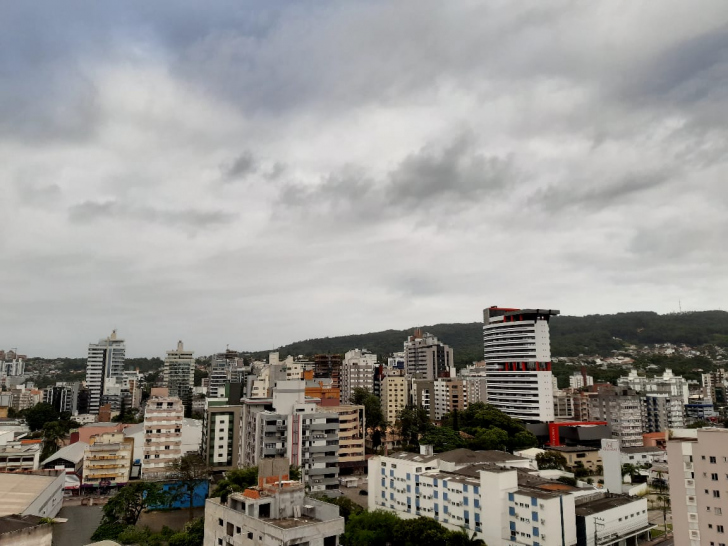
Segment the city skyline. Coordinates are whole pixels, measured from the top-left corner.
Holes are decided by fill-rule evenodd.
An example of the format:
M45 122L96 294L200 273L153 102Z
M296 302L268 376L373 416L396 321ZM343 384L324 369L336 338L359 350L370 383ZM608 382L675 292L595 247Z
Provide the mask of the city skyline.
M478 321L481 307L502 302L562 309L567 315L643 310L666 311L725 308L728 265L725 173L728 167L728 90L724 84L728 13L723 2L703 1L699 10L684 2L583 4L559 1L547 3L325 2L313 4L220 1L207 3L129 2L108 6L69 1L61 13L50 3L8 3L0 8L0 70L10 75L0 93L0 256L0 346L24 347L35 356L82 356L85 345L116 328L129 342L129 356L160 356L182 338L200 355L221 351L226 344L241 351L271 349L296 340L439 323Z

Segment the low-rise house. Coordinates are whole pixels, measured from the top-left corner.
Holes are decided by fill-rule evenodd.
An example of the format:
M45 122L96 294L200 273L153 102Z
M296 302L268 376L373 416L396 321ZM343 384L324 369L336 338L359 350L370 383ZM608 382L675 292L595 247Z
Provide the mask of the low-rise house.
M595 447L585 446L555 446L548 448L548 451L558 453L565 457L567 464L567 468L573 471L580 466L579 463L590 472L596 472L602 464L602 460L599 454L599 449Z
M63 490L65 482L65 472L59 471L39 471L34 473L0 473L0 516L6 516L15 514L26 515L33 515L41 517L56 517L61 507L63 499Z

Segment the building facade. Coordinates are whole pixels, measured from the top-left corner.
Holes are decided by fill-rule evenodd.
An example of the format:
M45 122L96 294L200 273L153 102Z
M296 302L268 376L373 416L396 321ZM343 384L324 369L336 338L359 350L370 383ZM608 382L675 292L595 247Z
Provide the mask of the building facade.
M454 366L454 358L453 349L441 342L433 335L429 333L422 333L420 329L416 329L413 335L404 342L404 366L405 374L417 379L432 380L441 377L450 377L450 371Z
M554 420L554 409L549 326L549 318L559 314L558 310L518 309L491 307L484 310L484 356L487 372L487 402L512 417L528 422L550 422Z
M339 421L339 432L338 463L340 469L359 470L366 468L365 445L365 408L361 405L341 405L339 406L319 406L318 411L324 413L332 413L338 415Z
M172 464L182 456L182 429L184 417L184 409L181 400L175 396L170 396L167 388L153 388L146 405L144 420L144 444L142 466L142 475L144 479L162 479L173 473Z
M98 414L106 382L109 378L122 378L124 373L125 349L124 340L117 337L115 329L111 335L95 344L89 344L88 351L86 374L86 384L88 391L88 414Z
M170 396L175 396L186 402L191 403L191 395L194 384L194 376L195 366L194 351L186 350L182 341L178 341L176 350L167 351L164 363L164 382L165 386L169 391Z
M373 386L375 370L377 366L377 355L373 354L365 349L355 349L345 353L342 365L341 374L341 404L349 404L356 389L365 389L370 392L373 392Z
M130 473L133 460L134 442L132 438L126 438L122 432L106 432L89 438L89 445L85 448L84 457L82 483L84 487L91 487L122 486L129 481Z
M620 440L623 447L633 447L642 446L642 436L646 420L645 409L642 399L635 391L623 388L601 388L596 396L590 396L590 411L591 415L594 420L606 421L611 428L613 438Z
M382 410L387 422L391 425L394 425L400 412L407 407L409 400L409 381L403 376L395 375L385 376L382 382L381 389L381 398Z

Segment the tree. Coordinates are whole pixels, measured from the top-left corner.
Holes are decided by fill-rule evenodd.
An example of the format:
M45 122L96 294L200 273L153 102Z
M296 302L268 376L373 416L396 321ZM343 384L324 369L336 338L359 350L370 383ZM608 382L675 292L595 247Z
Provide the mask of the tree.
M204 458L200 455L196 453L188 453L172 463L171 468L171 472L177 482L172 487L172 495L174 499L182 501L188 499L189 513L189 520L193 520L194 496L195 489L203 482L207 480L210 472L209 468Z
M45 423L42 430L43 438L43 450L41 456L41 460L44 460L56 453L59 449L62 440L68 432L62 423L63 422L55 421Z
M420 445L419 440L420 436L429 430L432 425L431 424L428 412L424 408L411 406L408 406L401 410L397 417L396 428L400 436L402 443L410 449L417 449Z
M382 434L386 433L387 423L382 410L380 398L370 392L364 388L355 388L350 401L352 404L364 406L365 410L367 434L372 440L372 444L374 448L378 447Z
M204 517L200 517L186 523L182 531L171 536L168 543L168 546L203 546L204 538Z
M447 541L448 546L486 546L485 542L481 539L476 538L475 533L469 536L465 528L458 531L451 531Z
M326 495L316 495L314 498L327 503L337 505L339 508L339 515L343 517L346 523L348 522L351 516L359 514L364 511L364 509L346 496L334 497L333 498Z
M292 465L291 464L289 471L289 479L295 481L301 481L302 477L300 466Z
M628 463L622 465L622 476L629 476L631 481L635 477L639 475L639 471L635 465Z
M370 512L364 511L358 514L351 515L341 539L341 546L358 546L385 545L388 543L393 543L394 529L401 524L401 520L393 513L378 510Z
M420 439L420 444L433 446L434 452L439 453L465 447L466 441L462 438L458 432L450 428L444 427L435 427L433 426L424 433Z
M31 431L36 431L41 430L46 423L59 420L60 416L59 412L48 403L43 402L25 410L23 413L27 424Z
M536 460L539 470L550 469L564 470L567 465L567 459L560 453L552 451L546 451L537 455L536 456Z
M419 518L400 521L398 525L394 527L393 543L399 546L447 546L451 532L434 519L426 517L417 517Z
M135 525L142 511L151 506L166 504L168 497L159 483L141 481L128 484L120 489L104 506L102 523L110 523L119 522L129 525Z
M230 493L243 491L247 488L258 484L258 467L248 467L241 469L235 469L226 473L224 479L218 482L210 497L221 497L221 502L226 503Z
M470 440L470 448L476 450L499 450L503 451L507 450L508 440L509 442L508 433L504 430L496 427L492 427L488 429L479 429L474 439Z

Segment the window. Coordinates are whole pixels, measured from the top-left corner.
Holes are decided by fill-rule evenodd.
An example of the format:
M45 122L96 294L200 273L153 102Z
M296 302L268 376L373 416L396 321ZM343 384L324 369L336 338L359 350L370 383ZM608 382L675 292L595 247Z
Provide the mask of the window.
M720 491L718 490L713 490L713 497L716 498L720 498Z
M226 534L229 536L233 536L234 532L234 525L230 522L228 522L226 528Z
M711 480L714 481L718 481L718 474L716 473L712 473L711 476Z
M218 518L218 524L219 526L223 526L223 520L220 518Z
M715 507L714 511L715 515L722 515L722 509L719 507Z
M724 533L724 526L722 525L717 525L716 528L717 532L720 533Z
M241 527L237 526L236 527L236 534L241 534Z
M222 538L218 538L218 542L217 542L219 546L222 546L223 543Z
M712 464L716 464L717 460L718 459L714 456L712 456L709 458L709 462Z
M252 532L248 532L247 534L247 538L251 540L253 539L253 534Z

